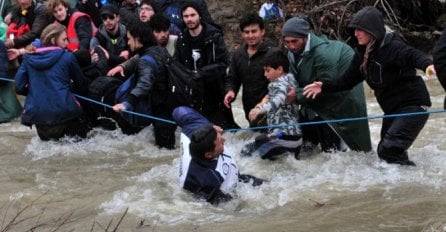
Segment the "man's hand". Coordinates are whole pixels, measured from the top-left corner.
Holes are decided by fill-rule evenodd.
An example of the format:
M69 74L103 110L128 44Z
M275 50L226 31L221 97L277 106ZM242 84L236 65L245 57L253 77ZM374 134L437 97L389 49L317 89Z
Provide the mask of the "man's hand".
M5 47L8 48L13 48L14 44L12 40L9 38L7 38L4 43Z
M428 80L432 79L435 74L436 74L436 69L435 71L434 65L430 65L426 68L425 72L426 76L428 79Z
M127 60L129 59L129 51L127 50L125 50L120 53L120 57L122 57Z
M228 108L232 107L230 105L233 100L235 99L235 95L234 91L230 90L229 90L226 94L224 98L224 102L223 102L226 107Z
M93 53L91 56L92 62L96 62L95 63L99 61L99 57L97 53Z
M323 83L319 81L316 81L304 87L303 95L307 98L315 99L318 94L320 94L322 90L321 89Z
M9 60L13 60L19 57L21 54L19 49L12 48L7 50L7 55Z
M256 107L252 109L251 110L249 113L249 120L252 122L256 119L261 112L260 108Z
M114 76L118 73L123 77L125 76L123 67L119 65L118 65L107 72L107 76Z
M124 105L125 104L120 103L118 104L117 104L112 107L115 112L120 112L127 109L126 108Z

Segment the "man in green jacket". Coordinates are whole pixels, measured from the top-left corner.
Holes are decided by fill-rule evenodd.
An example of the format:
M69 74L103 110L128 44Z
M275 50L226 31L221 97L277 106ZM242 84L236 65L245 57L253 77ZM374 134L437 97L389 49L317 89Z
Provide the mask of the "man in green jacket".
M349 66L354 54L354 50L349 46L341 41L329 40L324 36L317 36L310 32L310 25L308 21L300 17L295 17L288 20L284 25L282 29L282 35L283 41L288 51L288 56L290 63L290 71L295 77L298 83L298 88L290 93L291 97L296 98L301 107L300 116L302 122L310 122L351 118L366 117L367 113L363 85L359 84L351 90L334 93L325 93L316 99L311 99L305 98L302 94L304 86L311 83L316 80L324 80L336 78L345 72ZM307 126L302 127L304 141L313 145L320 144L323 151L327 152L335 150L345 150L345 144L352 150L367 152L371 150L371 145L370 134L367 120L350 121L333 123L324 123Z

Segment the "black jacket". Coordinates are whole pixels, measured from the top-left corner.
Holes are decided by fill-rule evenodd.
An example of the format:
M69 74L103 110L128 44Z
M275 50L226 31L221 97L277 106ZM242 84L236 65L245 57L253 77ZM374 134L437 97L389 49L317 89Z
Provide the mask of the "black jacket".
M228 54L226 45L222 34L220 30L206 23L202 23L203 27L202 35L203 37L203 45L201 49L201 57L197 62L197 77L203 84L204 88L203 105L202 109L196 109L207 115L218 110L218 106L223 102L224 88L224 80L228 63ZM178 38L176 44L175 57L187 67L192 70L194 69L194 61L192 57L192 50L190 46L192 38L187 28L186 28Z
M118 31L117 36L112 38L103 25L100 26L98 31L95 36L92 40L92 44L96 43L101 46L108 51L109 55L108 63L109 67L114 67L120 64L126 60L126 59L120 56L120 53L123 51L128 50L127 45L126 28L123 24L119 23L118 26L119 27Z
M233 90L237 94L243 84L242 101L246 119L248 119L248 115L251 109L267 95L269 82L264 75L264 69L262 63L262 61L268 51L273 47L272 43L264 41L259 47L256 53L250 58L247 52L247 47L245 44L239 47L233 54L226 83L226 91Z
M380 17L380 12L373 7L365 7L355 15L350 25L351 28L358 28L370 33L377 39L373 52L369 56L367 74L361 72L360 67L364 58L365 46L358 46L357 51L350 67L342 77L332 81L325 81L322 87L324 91L336 91L349 89L364 80L365 80L374 91L377 100L385 114L392 114L398 109L407 106L431 106L430 96L424 82L421 77L416 75L416 68L424 70L433 63L424 53L406 44L400 37L393 33L385 33L384 24Z
M20 6L15 6L12 12L12 17L11 21L19 25L27 24L30 28L30 31L14 39L14 47L17 48L23 47L29 44L35 40L33 39L39 38L43 30L51 21L51 17L47 15L45 11L45 7L43 3L39 3L35 4L33 0L32 4L28 10L28 12L24 17L21 13L21 9Z
M144 97L151 97L152 108L159 106L166 102L167 96L167 79L165 75L164 65L167 60L169 56L168 52L165 48L158 46L154 46L150 47L141 49L139 53L139 57L146 55L152 56L158 65L155 71L152 64L150 64L145 60L140 58L138 61L138 64L133 71L136 78L134 78L135 83L131 83L134 87L131 91L128 98L125 100L135 107L137 100Z
M438 79L445 90L446 90L446 28L445 28L442 33L433 51L433 57L435 68L437 75Z

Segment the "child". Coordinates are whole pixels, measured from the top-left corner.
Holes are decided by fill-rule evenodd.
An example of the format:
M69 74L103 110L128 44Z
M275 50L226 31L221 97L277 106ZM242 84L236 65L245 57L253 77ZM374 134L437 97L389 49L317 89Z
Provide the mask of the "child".
M245 146L242 151L242 155L251 155L254 151L258 151L262 159L274 159L278 156L286 152L295 152L295 157L297 160L302 142L301 129L294 124L298 122L298 106L296 102L289 104L285 104L287 91L291 87L296 88L297 84L292 74L288 74L289 64L287 57L279 49L273 49L264 57L263 64L266 78L270 81L268 88L267 102L263 101L249 112L249 120L253 122L261 113L267 113L267 122L269 126L278 126L269 129L269 133L255 137L255 141Z

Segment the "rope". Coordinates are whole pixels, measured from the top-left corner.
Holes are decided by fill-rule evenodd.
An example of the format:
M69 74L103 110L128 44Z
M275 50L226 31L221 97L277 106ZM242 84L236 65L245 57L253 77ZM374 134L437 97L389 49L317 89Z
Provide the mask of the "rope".
M152 116L150 115L143 114L136 112L124 110L122 110L122 112L135 115L141 117L147 118L163 122L171 124L176 125L176 122L169 120ZM113 107L113 106L106 104L105 104L102 102L98 101L82 96L75 94L73 94L77 97L86 101L87 101L112 109Z
M432 114L445 113L446 110L434 110L432 111L418 112L408 113L394 114L375 116L360 117L352 118L348 118L332 120L327 120L310 122L306 122L296 123L284 125L276 125L253 127L247 128L227 129L223 131L228 132L234 132L246 130L261 130L275 128L280 128L294 126L298 127L302 126L322 124L329 123L338 123L355 121L362 120L381 119L386 118L405 117L421 115L426 114ZM147 118L171 124L176 125L176 122L164 119L131 111L123 110L122 112L135 115L141 117ZM80 95L74 94L78 98L109 108L113 108L112 106L99 101L94 100ZM14 82L14 80L8 78L0 77L0 81Z
M171 124L176 125L176 122L169 120L152 116L151 115L147 115L136 112L124 110L121 111L124 113L126 113L135 115L141 117L159 121ZM77 94L72 94L75 96L80 99L91 102L95 104L100 105L104 107L112 109L113 108L111 105L105 104L102 102L91 99ZM16 82L13 80L8 78L0 77L0 81Z

